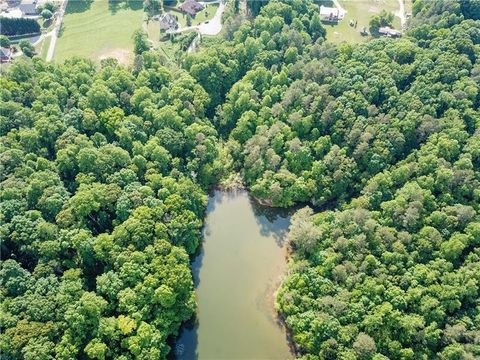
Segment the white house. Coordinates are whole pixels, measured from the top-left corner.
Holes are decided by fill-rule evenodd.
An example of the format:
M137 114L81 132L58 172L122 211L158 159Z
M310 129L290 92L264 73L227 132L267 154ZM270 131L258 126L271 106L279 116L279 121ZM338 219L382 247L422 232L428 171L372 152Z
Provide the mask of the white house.
M321 7L320 5L320 19L321 21L330 22L336 22L342 19L342 14L341 14L339 9L335 7L327 7L322 5Z

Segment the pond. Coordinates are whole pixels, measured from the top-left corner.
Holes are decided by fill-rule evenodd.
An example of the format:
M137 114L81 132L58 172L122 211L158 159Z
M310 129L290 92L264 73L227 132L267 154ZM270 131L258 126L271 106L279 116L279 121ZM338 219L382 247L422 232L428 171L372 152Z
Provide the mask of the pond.
M177 359L288 359L293 357L289 347L285 330L278 318L274 309L275 292L286 269L286 252L285 237L290 221L287 213L260 206L250 199L246 191L225 192L216 190L209 200L205 222L203 245L199 254L192 263L192 268L196 289L198 307L196 320L183 327L173 350Z

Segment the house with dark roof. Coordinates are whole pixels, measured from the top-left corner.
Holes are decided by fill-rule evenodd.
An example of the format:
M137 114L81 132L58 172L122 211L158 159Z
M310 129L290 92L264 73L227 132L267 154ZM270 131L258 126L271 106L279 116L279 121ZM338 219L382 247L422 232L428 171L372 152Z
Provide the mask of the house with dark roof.
M3 63L8 62L10 61L12 56L12 52L11 48L6 48L0 47L0 62Z
M198 2L194 0L186 0L179 6L179 10L186 14L191 15L189 16L195 17L197 13L204 9L204 6Z
M171 14L165 13L158 18L160 25L160 30L163 31L167 32L176 30L179 26L176 17Z

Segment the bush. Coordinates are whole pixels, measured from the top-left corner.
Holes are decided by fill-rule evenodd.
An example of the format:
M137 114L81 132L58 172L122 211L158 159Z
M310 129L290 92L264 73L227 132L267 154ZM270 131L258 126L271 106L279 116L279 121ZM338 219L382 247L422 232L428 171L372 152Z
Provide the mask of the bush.
M11 46L10 41L8 37L4 35L0 35L0 47L7 48Z
M50 10L46 9L44 9L41 13L41 15L43 19L48 20L52 18L53 14Z
M19 42L19 46L24 55L28 57L33 57L35 54L35 49L31 43L27 40L24 39Z

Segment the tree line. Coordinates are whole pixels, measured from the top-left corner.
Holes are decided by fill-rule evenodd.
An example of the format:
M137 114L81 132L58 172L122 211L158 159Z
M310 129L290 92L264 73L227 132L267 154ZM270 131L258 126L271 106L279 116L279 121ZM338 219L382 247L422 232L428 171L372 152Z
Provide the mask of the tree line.
M35 34L40 33L40 26L38 22L34 19L26 18L8 18L0 16L0 34L7 36L16 36L28 34Z
M160 54L142 45L142 33L138 33L134 66L126 68L109 58L98 66L88 59L72 58L61 64L47 64L37 58L16 60L0 80L0 226L2 265L0 272L2 313L0 348L6 359L146 359L167 357L170 348L167 341L196 310L189 260L200 244L202 223L209 189L239 173L253 195L263 203L279 207L310 203L293 217L289 237L293 252L288 274L278 293L277 306L291 334L299 356L308 359L472 359L479 356L479 184L480 26L476 10L479 1L414 1L410 32L401 40L376 39L363 44L334 46L326 41L315 3L297 0L268 2L249 6L254 19L239 21L234 1L227 6L225 36L221 39L206 39L203 51L183 56L181 68L167 68Z

